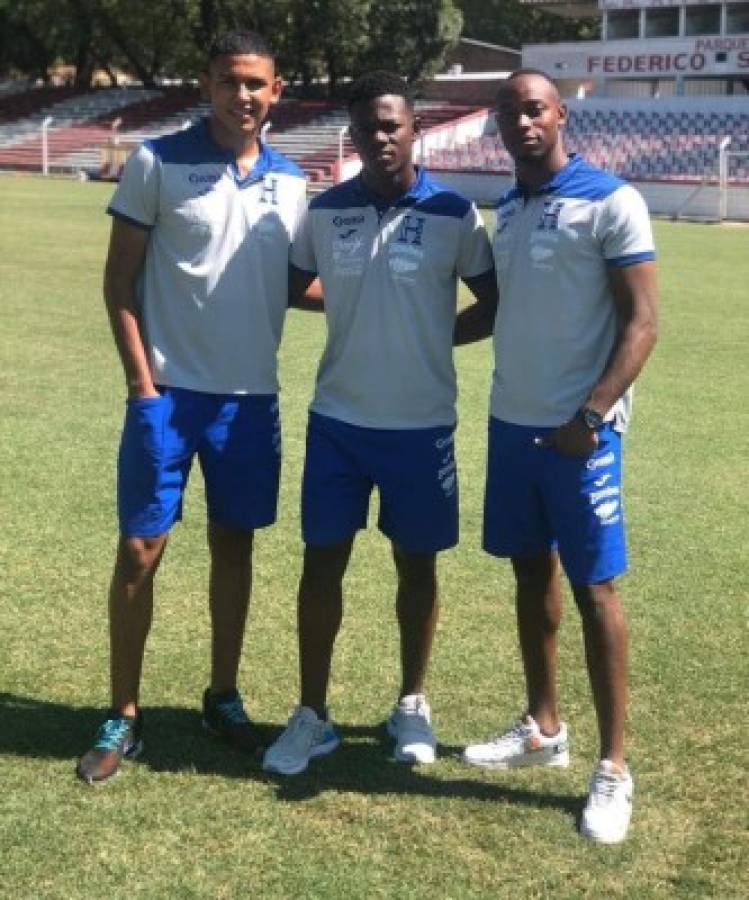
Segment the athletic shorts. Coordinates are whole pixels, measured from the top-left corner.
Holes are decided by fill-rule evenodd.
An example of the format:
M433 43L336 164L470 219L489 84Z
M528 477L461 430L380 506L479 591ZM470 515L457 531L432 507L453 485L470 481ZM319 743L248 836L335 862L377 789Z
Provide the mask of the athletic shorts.
M590 456L565 456L555 449L535 446L534 438L553 432L552 428L533 428L506 423L492 417L489 423L489 448L484 513L484 549L494 556L528 558L556 546L569 580L577 584L593 584L610 579L627 571L627 558L621 488L621 435L606 424L600 431L598 447Z
M182 515L182 502L193 458L197 455L203 472L209 521L243 530L266 526L275 521L280 467L281 440L277 396L273 395L217 395L170 387L160 388L160 397L128 400L118 460L118 511L121 535L151 537L165 534Z
M379 529L392 541L406 552L431 553L456 545L458 538L458 487L454 448L454 426L418 429L382 429L358 427L311 411L308 425L306 455L302 489L302 530L305 543L315 546L331 545L351 538L358 529L366 527L370 493L376 485L380 495Z

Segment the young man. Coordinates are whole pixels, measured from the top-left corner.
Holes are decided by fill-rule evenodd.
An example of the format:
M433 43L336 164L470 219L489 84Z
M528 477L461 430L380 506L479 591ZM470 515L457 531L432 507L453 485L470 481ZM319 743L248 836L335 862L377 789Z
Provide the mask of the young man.
M333 751L340 742L327 713L327 691L333 647L342 617L342 583L357 529L365 527L370 493L376 485L380 496L379 527L391 541L398 582L396 609L400 633L402 677L399 699L387 723L398 762L433 763L437 745L423 688L437 616L436 552L457 542L457 488L454 444L456 383L452 355L458 276L466 282L482 306L496 307L496 287L488 239L475 206L437 183L413 163L413 144L420 128L408 87L398 75L374 71L353 84L349 102L351 137L363 163L361 174L314 199L292 250L292 295L298 295L319 273L329 331L310 414L302 499L302 526L306 545L298 601L301 699L285 731L265 754L264 769L288 776L305 770L310 759Z
M494 252L500 296L495 335L496 360L492 392L483 546L490 554L511 558L517 586L518 628L529 706L516 726L488 742L467 747L463 756L469 764L498 768L532 765L567 766L567 727L559 718L556 688L557 631L561 614L559 559L569 579L582 620L586 657L602 743L581 825L583 834L597 841L615 843L625 838L631 812L633 784L623 756L627 685L627 640L625 619L613 579L627 570L621 490L621 443L631 410L631 387L657 340L655 258L647 208L637 192L620 180L565 153L561 131L567 115L554 83L543 73L523 69L508 77L498 93L496 116L503 142L516 163L517 185L499 200ZM479 337L477 328L459 333L459 340Z
M141 752L142 717L138 699L143 652L152 616L153 582L171 527L181 517L182 499L193 457L197 455L205 478L211 563L209 597L212 628L211 679L203 699L203 726L245 751L260 753L261 739L245 713L236 684L251 585L251 556L254 528L270 525L275 518L280 456L276 358L287 302L289 246L305 203L305 182L296 166L260 142L261 124L283 88L268 44L253 32L234 32L213 44L201 86L211 105L210 117L187 130L145 143L129 161L108 210L114 218L103 287L113 332L124 370L128 399L118 467L119 546L109 596L112 708L91 749L78 763L78 776L90 783L101 783L117 773L121 760Z

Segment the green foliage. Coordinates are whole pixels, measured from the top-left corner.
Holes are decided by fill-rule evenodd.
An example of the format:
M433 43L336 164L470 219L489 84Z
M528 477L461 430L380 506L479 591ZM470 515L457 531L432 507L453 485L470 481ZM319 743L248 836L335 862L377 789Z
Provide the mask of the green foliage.
M597 20L583 19L578 20L565 18L523 5L517 0L456 0L456 4L463 13L464 23L463 33L465 37L517 48L524 43L540 43L587 39L597 36L599 25Z
M277 48L280 71L309 87L314 78L327 77L330 94L334 94L341 78L355 74L366 68L388 66L413 79L437 69L460 33L461 17L452 0L381 0L276 0L272 3L253 0L91 0L0 0L0 71L13 69L46 78L49 65L62 61L76 65L78 84L87 85L96 66L111 73L118 68L132 73L146 85L152 85L159 77L194 76L204 64L206 49L218 33L235 28L250 28L263 32Z
M561 696L573 743L570 770L493 773L467 769L456 758L463 743L509 723L523 703L509 568L479 550L490 354L488 342L458 350L462 544L440 558L442 616L428 685L441 749L437 765L412 771L390 763L378 726L399 688L392 558L374 523L358 537L346 583L346 614L335 653L331 705L345 738L343 747L298 778L275 781L201 732L198 710L209 661L204 500L197 467L157 583L155 621L146 656L142 700L146 708L146 752L109 786L94 790L75 782L73 764L90 740L107 700L106 592L115 543L114 464L123 407L123 384L101 300L101 271L106 242L109 186L0 176L0 693L0 897L40 900L193 898L467 898L745 898L749 892L746 818L747 548L744 525L749 517L746 386L748 230L656 222L662 293L661 340L639 383L625 458L632 573L621 582L633 641L629 754L637 785L631 838L620 848L593 847L576 835L575 822L596 753L596 728L584 669L578 617L568 595L560 649ZM289 313L281 354L284 465L279 522L257 534L253 602L241 678L250 711L262 724L281 726L297 694L295 596L301 556L298 504L307 406L323 339L323 322L311 314Z

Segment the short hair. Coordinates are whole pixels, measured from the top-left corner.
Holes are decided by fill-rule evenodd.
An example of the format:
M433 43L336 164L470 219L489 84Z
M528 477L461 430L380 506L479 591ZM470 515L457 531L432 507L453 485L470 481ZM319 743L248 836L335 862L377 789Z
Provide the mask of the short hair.
M364 74L355 80L351 86L348 97L348 107L349 111L357 104L367 102L386 95L398 96L403 98L408 108L413 112L414 106L414 99L412 90L406 80L394 72L385 70L375 70Z
M553 78L547 73L540 69L528 67L518 69L513 71L505 78L501 81L495 97L495 102L499 100L506 86L514 80L526 76L531 76L538 77L544 80L551 86L555 93L559 94L559 90L557 85Z
M208 63L212 62L218 57L228 55L253 55L269 59L274 62L275 56L274 51L269 43L263 36L256 32L248 30L235 30L219 36L211 43L208 53Z

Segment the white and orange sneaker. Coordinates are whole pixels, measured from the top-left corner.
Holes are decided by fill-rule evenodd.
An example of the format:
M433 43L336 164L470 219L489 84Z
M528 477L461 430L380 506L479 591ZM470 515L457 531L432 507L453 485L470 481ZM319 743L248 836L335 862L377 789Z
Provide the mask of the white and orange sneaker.
M502 769L531 766L567 767L569 763L567 728L566 723L560 723L560 728L556 735L549 737L542 734L537 723L530 715L527 715L506 732L491 738L486 743L469 745L464 749L463 760L468 764L488 768Z
M583 812L580 827L581 834L594 841L606 844L614 844L622 842L626 836L632 812L634 787L633 780L628 768L621 769L609 760L605 759L600 761L592 776L589 796Z

